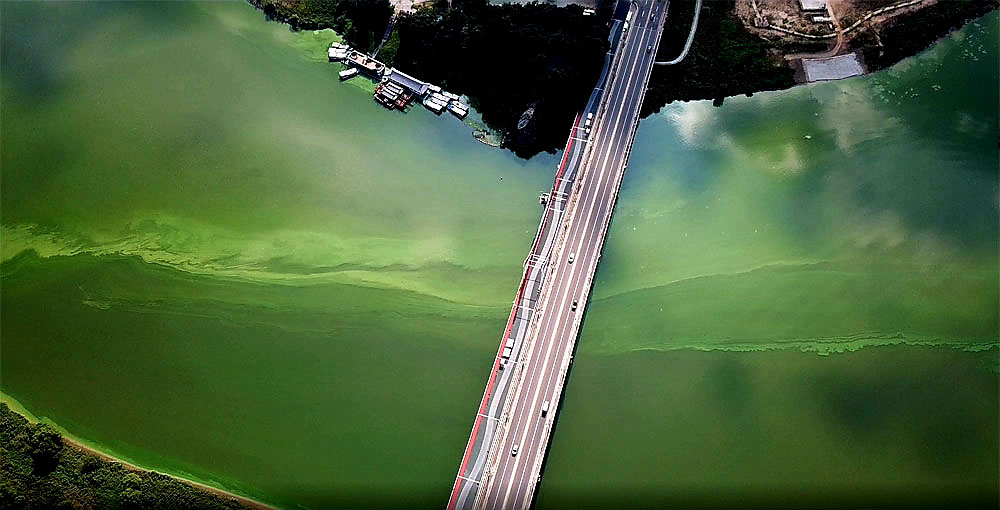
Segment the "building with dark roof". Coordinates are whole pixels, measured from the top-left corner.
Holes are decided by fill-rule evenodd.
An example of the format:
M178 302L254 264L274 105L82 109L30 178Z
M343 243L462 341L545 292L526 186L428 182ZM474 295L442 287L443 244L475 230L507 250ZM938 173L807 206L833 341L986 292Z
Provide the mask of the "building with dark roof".
M415 96L422 96L426 94L431 84L419 80L408 75L394 68L390 68L388 72L382 76L390 82L392 82L410 90Z

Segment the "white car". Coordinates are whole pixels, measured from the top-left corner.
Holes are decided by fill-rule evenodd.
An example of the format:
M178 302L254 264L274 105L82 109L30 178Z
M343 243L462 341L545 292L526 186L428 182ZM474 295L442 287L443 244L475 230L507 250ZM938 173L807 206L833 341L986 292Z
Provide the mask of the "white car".
M575 258L575 253L571 252L569 255L568 259L568 263L571 264L574 262Z
M513 457L517 455L519 446L520 445L514 444L511 451L511 456Z

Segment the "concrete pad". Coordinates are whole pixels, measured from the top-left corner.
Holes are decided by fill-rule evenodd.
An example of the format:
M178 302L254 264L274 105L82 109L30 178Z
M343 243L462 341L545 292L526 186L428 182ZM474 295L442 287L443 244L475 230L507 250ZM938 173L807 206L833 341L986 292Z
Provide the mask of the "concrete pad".
M802 64L806 79L809 82L835 80L861 75L866 72L857 57L856 53L850 53L833 57L818 59L802 59Z
M805 11L826 10L827 6L827 0L799 0L800 8Z

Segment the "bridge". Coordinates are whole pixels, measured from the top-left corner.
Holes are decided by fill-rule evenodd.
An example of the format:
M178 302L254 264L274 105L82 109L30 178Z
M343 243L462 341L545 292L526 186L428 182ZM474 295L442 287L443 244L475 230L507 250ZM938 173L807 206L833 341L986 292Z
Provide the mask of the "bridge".
M448 509L523 510L532 506L583 315L630 152L643 99L662 32L667 8L666 0L639 0L620 4L608 36L611 46L600 78L584 111L576 118L551 190L547 197L537 233L525 262L523 274L448 502Z

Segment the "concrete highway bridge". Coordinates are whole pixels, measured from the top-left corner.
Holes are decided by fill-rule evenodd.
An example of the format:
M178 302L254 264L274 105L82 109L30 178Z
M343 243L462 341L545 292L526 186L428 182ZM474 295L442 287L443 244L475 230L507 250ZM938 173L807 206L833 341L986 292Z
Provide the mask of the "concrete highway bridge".
M644 95L666 18L667 0L637 0L618 5L609 37L611 48L606 56L604 69L588 104L575 121L551 191L547 196L537 235L525 261L523 275L447 506L448 510L461 509L507 510L528 508L532 506L583 315L630 152Z

